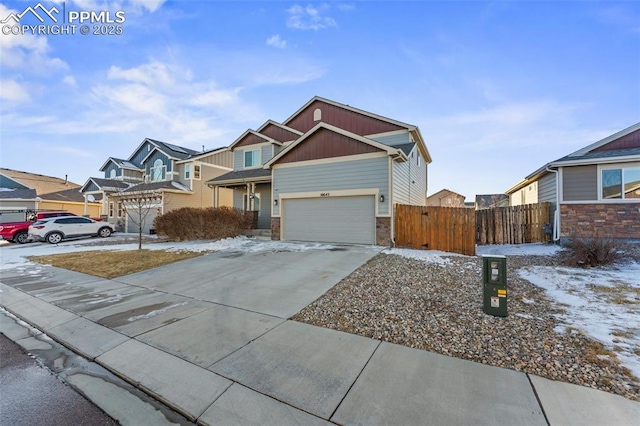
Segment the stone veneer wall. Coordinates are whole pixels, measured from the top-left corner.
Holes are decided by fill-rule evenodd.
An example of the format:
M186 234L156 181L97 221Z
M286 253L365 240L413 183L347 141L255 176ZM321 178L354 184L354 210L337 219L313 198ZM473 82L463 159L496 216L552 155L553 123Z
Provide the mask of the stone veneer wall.
M640 240L640 203L629 203L607 204L561 204L561 237L566 238L576 237L580 238L599 237L605 237L617 239Z
M274 240L280 240L280 217L272 217L271 220L271 239Z
M376 244L382 246L390 246L391 242L391 217L376 217Z

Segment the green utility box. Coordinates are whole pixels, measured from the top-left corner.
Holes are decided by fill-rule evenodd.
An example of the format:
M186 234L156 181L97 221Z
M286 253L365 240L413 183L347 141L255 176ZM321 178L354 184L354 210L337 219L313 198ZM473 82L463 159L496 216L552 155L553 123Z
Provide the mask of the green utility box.
M488 255L483 255L483 267L482 271L483 281L483 308L485 313L495 316L503 317L507 317L507 287L506 260L506 256Z

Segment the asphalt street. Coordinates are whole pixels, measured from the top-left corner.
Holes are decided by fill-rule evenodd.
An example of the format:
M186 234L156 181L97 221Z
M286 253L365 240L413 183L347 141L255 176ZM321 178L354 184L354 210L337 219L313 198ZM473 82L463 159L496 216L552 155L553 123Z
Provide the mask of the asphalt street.
M118 424L97 407L57 378L53 373L41 366L19 346L0 333L0 424L7 425L112 425Z

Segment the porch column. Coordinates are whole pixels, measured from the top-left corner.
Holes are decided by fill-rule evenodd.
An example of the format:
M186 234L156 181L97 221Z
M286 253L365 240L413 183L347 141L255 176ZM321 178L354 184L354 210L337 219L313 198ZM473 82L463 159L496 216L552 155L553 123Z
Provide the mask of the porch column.
M249 211L252 210L251 207L251 202L250 193L251 195L250 188L250 184L247 184L246 187L246 191L247 201L245 207L245 211Z
M86 217L88 214L88 194L84 193L86 194L83 194L84 198L84 213L83 213Z

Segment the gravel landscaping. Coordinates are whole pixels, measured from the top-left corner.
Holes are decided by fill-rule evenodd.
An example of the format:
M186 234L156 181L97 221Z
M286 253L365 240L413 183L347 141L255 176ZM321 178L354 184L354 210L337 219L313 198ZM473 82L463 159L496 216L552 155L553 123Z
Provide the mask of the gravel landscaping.
M544 290L519 277L516 270L531 266L557 266L557 260L550 256L508 256L508 317L500 318L484 314L482 307L481 259L477 257L445 256L430 262L386 254L379 254L338 284L319 299L297 314L291 319L402 345L537 375L542 377L586 386L621 395L640 402L640 383L629 370L622 366L614 353L605 349L603 345L574 329L559 332L553 331L559 322L554 315L560 313L563 307L547 299Z

